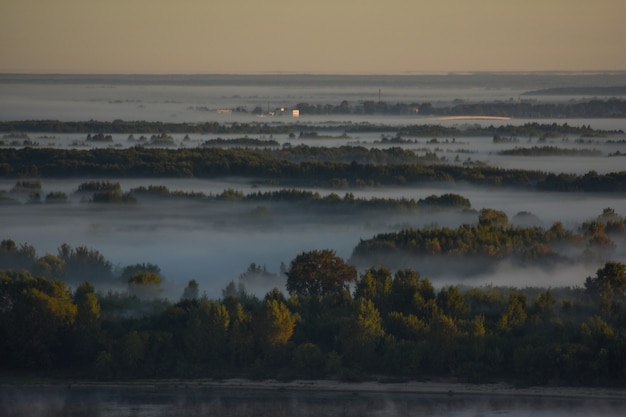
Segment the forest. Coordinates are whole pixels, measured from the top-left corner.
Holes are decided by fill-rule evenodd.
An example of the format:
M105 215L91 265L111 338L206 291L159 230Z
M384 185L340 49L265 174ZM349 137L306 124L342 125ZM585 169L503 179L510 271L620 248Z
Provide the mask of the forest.
M592 171L582 175L479 166L458 166L444 164L433 154L418 155L412 151L398 148L372 149L351 146L332 148L301 145L273 150L205 148L168 150L140 147L125 149L92 149L86 150L42 148L5 149L0 154L0 177L11 178L69 178L73 177L110 178L157 178L206 178L235 177L254 178L255 182L288 186L332 186L341 188L347 186L412 185L430 182L492 186L508 186L540 190L560 191L621 192L626 191L626 171L602 174Z
M35 246L6 239L0 242L0 367L16 375L33 372L73 378L121 379L150 378L221 378L240 377L288 380L296 378L335 378L345 381L372 379L395 381L448 377L474 383L505 381L518 385L567 385L622 386L626 380L626 304L626 264L607 260L594 276L578 277L578 285L534 287L439 285L416 270L398 265L388 268L382 261L393 262L394 254L431 257L450 256L458 261L482 259L485 267L509 257L530 266L601 260L626 240L626 218L608 207L597 217L582 224L578 232L567 230L558 222L547 228L513 225L502 211L485 208L478 213L478 223L454 229L430 227L383 234L357 243L351 260L343 260L331 249L304 251L275 273L255 263L223 289L220 297L209 298L192 278L179 296L164 298L160 266L144 262L117 268L96 249L62 243L55 254L38 255ZM217 201L280 201L292 203L356 204L354 197L322 199L319 194L294 190L244 195L227 189L220 196L182 196ZM377 209L396 210L401 203L404 210L471 209L469 200L454 193L412 201L380 202L363 200L351 209L357 210L372 203ZM79 193L122 192L119 183L91 181L79 185ZM164 187L141 187L130 192L140 198L180 198ZM247 290L246 285L258 279L284 283L259 298ZM357 257L374 265L356 268Z
M0 271L0 367L14 375L34 374L71 378L121 379L136 378L213 378L246 377L258 379L337 378L347 382L375 378L382 382L448 377L476 383L507 381L517 385L623 386L626 374L626 332L626 264L607 261L594 276L581 277L576 287L534 288L444 286L436 290L429 278L412 269L399 269L393 272L382 264L360 273L329 249L302 252L280 273L287 291L275 289L258 298L245 290L247 276L269 273L254 263L215 300L203 295L197 282L191 279L178 300L160 298L160 280L158 265L135 264L116 271L97 250L61 244L56 255L37 256L34 247L4 239L0 244L0 259L13 267ZM96 290L91 279L117 282L119 290Z
M6 138L23 139L28 138L27 133L35 132L60 133L84 133L88 135L111 134L121 133L128 134L173 134L177 133L226 134L291 134L294 139L298 135L315 135L317 131L341 130L347 134L372 131L379 132L398 132L398 126L375 123L328 123L315 126L315 130L311 131L311 125L304 123L263 123L220 123L216 122L194 123L182 123L115 120L111 122L93 120L76 122L55 120L19 120L17 121L0 121L0 132L5 132ZM530 122L522 125L482 126L478 125L460 126L445 126L438 124L409 124L400 128L399 134L404 135L426 137L457 136L476 136L505 135L527 137L554 137L577 134L587 137L600 137L617 133L625 133L621 131L594 129L590 125L572 126L567 124Z
M584 262L600 261L608 257L626 241L626 219L619 215L612 208L607 208L599 216L582 224L578 231L567 230L561 222L555 222L547 229L534 225L531 213L519 212L511 223L504 212L492 209L483 209L479 212L477 224L464 224L457 228L433 227L418 229L404 229L397 232L381 233L369 239L363 239L355 246L351 259L352 263L359 266L385 263L396 268L407 267L417 264L444 264L449 271L455 269L455 265L462 263L463 275L467 277L490 270L503 261L524 266L553 266Z
M77 149L13 145L0 149L0 178L14 187L0 191L0 208L44 217L50 212L84 216L88 233L117 235L124 227L139 235L138 248L150 239L169 239L169 234L143 234L170 216L178 216L170 227L185 224L184 233L250 236L305 219L315 228L330 224L336 236L346 231L338 227L348 219L362 226L348 256L338 256L330 239L314 249L304 250L274 271L239 255L243 271L217 294L207 291L193 276L185 277L183 290L173 296L160 266L152 262L114 263L95 247L65 243L59 228L57 253L38 254L38 241L20 242L5 234L0 243L0 368L5 376L21 378L31 375L70 379L124 380L150 378L244 378L285 380L315 378L388 382L448 378L471 383L508 382L517 386L626 386L626 266L621 257L626 245L626 216L610 207L574 227L563 220L544 225L533 213L520 210L513 217L496 208L475 206L459 189L531 192L535 198L558 199L554 194L596 198L621 195L626 189L626 172L553 173L539 170L497 168L478 163L449 164L431 145L463 146L464 137L482 136L504 146L534 140L537 145L500 150L510 156L600 157L594 148L567 149L568 134L584 140L621 140L622 132L554 124L449 127L437 125L386 126L365 124L323 125L256 123L65 122L50 120L0 122L0 131L25 141L29 132L85 134L89 142L112 142L112 134L127 134L132 146ZM569 277L570 286L548 280L541 286L524 285L537 272L582 265L596 272ZM472 278L505 265L530 275L513 286L498 282L472 286ZM174 179L233 182L240 185L214 192L174 189L166 181ZM202 139L197 147L178 146L171 134L239 134L235 139ZM542 108L509 102L488 111L577 111L577 107ZM383 149L349 142L357 132L382 133ZM458 224L413 225L443 213L453 214ZM360 190L402 189L402 196L386 197L359 195ZM614 117L624 104L610 99L598 108L612 109L602 117ZM347 140L338 146L310 146L297 140L329 140ZM259 295L251 289L259 281L276 287ZM438 273L455 270L461 278L451 284ZM156 213L154 223L133 224L138 218ZM395 144L424 142L424 148L406 149ZM275 141L271 135L287 135L294 144ZM32 218L32 229L47 227L44 220ZM194 222L178 223L179 218L195 217ZM79 184L71 192L57 187ZM269 135L260 140L246 135Z

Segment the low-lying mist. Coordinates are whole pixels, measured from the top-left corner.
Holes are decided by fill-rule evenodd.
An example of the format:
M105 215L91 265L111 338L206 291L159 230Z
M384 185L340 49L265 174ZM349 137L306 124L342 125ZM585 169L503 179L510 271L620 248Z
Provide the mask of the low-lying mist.
M178 300L188 280L194 279L200 284L200 292L217 298L228 283L238 278L253 263L264 266L267 271L276 274L276 278L247 284L254 293L261 295L275 287L284 290L284 281L278 272L301 252L317 249L333 249L341 258L348 259L361 239L368 239L379 233L411 228L444 227L456 228L463 224L474 224L482 207L503 210L514 223L516 213L527 211L537 225L546 228L558 220L574 232L583 222L594 218L609 206L619 214L626 213L626 199L619 195L595 195L580 193L548 193L501 189L451 187L358 189L354 190L314 190L322 195L351 191L356 198L424 198L433 195L456 192L471 200L473 210L420 211L413 213L374 211L319 210L310 205L270 202L210 202L187 199L139 199L138 204L126 205L82 203L73 195L81 180L44 180L42 194L52 191L64 191L71 197L68 204L22 204L1 206L0 228L4 238L33 245L39 256L56 253L62 242L75 247L83 245L97 250L117 268L144 262L158 265L164 278L165 296ZM431 278L436 286L451 284L533 286L579 285L598 268L600 264L566 264L543 268L504 264L469 275L467 260L457 268L455 264L429 258L412 261L408 266ZM120 180L122 189L127 190L142 185L165 185L171 190L199 191L216 195L227 187L242 190L245 194L260 191L241 181L173 180L133 180ZM618 261L626 255L621 244L613 255ZM0 183L0 190L8 191L13 184L5 180Z

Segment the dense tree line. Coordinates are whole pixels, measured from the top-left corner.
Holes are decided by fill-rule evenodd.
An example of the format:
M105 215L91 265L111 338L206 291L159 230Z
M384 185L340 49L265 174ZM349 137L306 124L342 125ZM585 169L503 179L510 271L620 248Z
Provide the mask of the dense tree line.
M562 148L554 146L535 146L528 148L519 148L503 150L499 151L498 154L512 156L601 156L602 152L595 149L574 149Z
M212 147L213 146L233 146L256 147L278 147L281 145L277 141L272 139L266 140L244 137L245 138L225 139L219 138L207 140L202 143L202 146Z
M422 137L484 136L503 135L526 137L561 137L567 135L602 136L625 132L593 129L590 125L572 126L566 124L530 122L523 125L507 125L491 126L470 125L462 127L425 124L417 124L400 126L368 123L357 123L316 125L313 132L310 124L292 123L233 123L221 124L217 122L195 123L186 123L131 121L116 120L112 122L91 120L87 121L30 120L20 121L0 121L0 132L8 132L2 137L17 139L31 139L23 132L48 133L82 133L99 136L106 134L150 134L155 136L171 134L251 134L270 135L287 134L295 140L297 132L302 137L318 137L320 132L345 132L342 136L347 139L349 133L368 132L397 132L403 135ZM134 140L134 136L128 138Z
M490 269L494 262L505 260L526 263L552 264L577 260L588 260L601 259L615 248L615 240L624 241L626 237L626 217L619 216L612 208L607 208L596 219L582 224L578 233L565 229L561 223L557 222L547 229L536 226L515 226L509 223L507 215L503 212L492 209L482 209L478 217L478 223L473 225L465 224L455 229L444 227L437 227L418 229L406 229L396 232L381 233L369 239L362 239L355 248L352 255L352 260L360 264L374 264L394 261L394 267L402 267L404 263L414 263L416 259L439 257L446 258L449 262L462 261L466 267L464 271L466 275L472 274L468 259Z
M159 134L166 133L172 134L179 133L222 134L258 134L289 133L293 131L294 126L276 126L264 123L237 123L221 124L217 122L195 123L181 123L146 121L130 121L116 120L111 122L94 120L73 122L54 120L27 120L23 121L6 121L0 122L0 132L35 132L58 133L77 133L94 134L103 133L114 134L127 133Z
M340 163L355 163L367 165L392 165L414 163L426 163L439 162L437 155L431 152L427 152L421 156L411 150L394 147L387 149L367 148L363 146L350 146L328 147L301 145L295 146L286 146L272 153L279 158L283 158L296 163L322 161Z
M339 105L299 103L294 107L299 110L301 115L314 114L387 114L393 115L402 114L414 114L443 116L452 115L479 116L483 115L522 118L579 118L590 117L597 118L626 116L626 101L618 98L611 98L607 99L596 99L584 101L563 103L540 103L527 100L499 102L474 102L435 106L431 103L389 103L382 101L367 101L352 103L344 100Z
M150 264L142 264L130 265L123 268L115 268L98 250L83 246L73 247L65 242L58 247L56 255L50 254L38 256L36 250L32 245L26 244L19 245L11 239L5 239L0 242L0 270L19 270L52 280L62 280L72 285L88 279L92 283L98 285L113 286L128 285L135 275L147 273L154 274L160 274L158 266Z
M317 192L293 188L270 191L258 191L245 194L239 190L228 188L217 194L192 191L170 190L167 186L161 185L138 186L127 191L123 191L119 182L91 180L80 184L74 194L81 196L80 203L131 204L161 200L177 200L184 199L207 203L247 203L251 204L266 203L279 203L303 207L309 210L318 208L323 209L327 208L336 211L340 209L342 213L357 213L366 210L387 211L405 213L424 211L455 209L470 212L472 203L466 198L458 194L448 193L441 195L432 195L420 199L401 197L403 198L357 197L351 192L346 192L341 196L334 192L324 196ZM46 195L46 203L68 203L69 199L66 193L52 191ZM17 185L6 196L14 196L17 188L22 186L23 181L18 180ZM41 190L41 182L37 181L37 190ZM5 197L5 201L9 201L9 197ZM26 203L33 203L31 199Z
M265 213L272 212L266 206L258 204L288 204L287 209L298 208L305 209L309 212L313 210L320 210L326 214L339 213L353 215L370 211L377 212L416 213L437 210L463 210L470 212L472 203L466 198L457 194L449 193L438 196L434 195L419 199L409 198L357 198L350 192L346 192L343 196L333 193L323 196L318 192L295 189L284 189L264 192L260 191L245 194L233 189L226 189L222 193L209 195L199 192L170 191L166 186L141 186L130 190L130 195L135 196L141 203L142 199L156 198L163 199L188 199L210 203L235 202L257 204L257 211L261 210Z
M491 103L487 102L471 103L465 103L443 108L434 107L430 108L431 114L442 115L479 115L502 116L518 118L582 118L586 117L597 118L609 117L614 118L622 118L626 116L626 100L615 98L608 99L595 99L587 101L560 103L541 103L526 101L515 101Z
M61 281L14 269L0 272L0 368L14 373L27 372L53 376L108 379L113 378L181 377L326 378L357 380L374 376L398 380L434 377L455 377L471 382L510 381L519 384L543 384L619 386L626 384L626 264L608 261L594 276L580 279L585 288L463 288L449 285L437 290L429 280L413 270L401 269L393 273L383 266L369 268L361 274L328 249L301 253L292 261L285 275L287 293L274 289L261 299L246 293L244 287L226 289L220 299L199 298L197 282L190 281L179 301L160 300L155 292L101 292L85 281L71 288ZM158 288L159 274L148 271L133 275L131 287Z
M569 174L550 174L539 171L504 169L480 166L465 167L428 163L410 151L393 148L386 150L370 150L348 147L307 150L337 161L353 160L349 162L316 161L310 160L300 162L289 160L298 158L299 148L273 150L235 149L158 149L136 147L128 149L107 149L73 150L27 148L21 149L7 149L0 151L0 177L55 177L59 178L76 177L116 178L133 177L191 177L206 178L229 177L252 177L284 185L329 186L368 186L384 184L402 185L429 182L451 182L493 186L497 185L514 186L559 191L621 192L626 190L626 171L605 174L601 175L593 171L583 175ZM363 162L356 162L355 158L367 159Z

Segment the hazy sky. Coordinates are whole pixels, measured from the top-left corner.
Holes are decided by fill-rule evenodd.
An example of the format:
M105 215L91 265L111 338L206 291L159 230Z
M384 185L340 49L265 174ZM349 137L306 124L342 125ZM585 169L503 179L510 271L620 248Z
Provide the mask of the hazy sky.
M0 72L141 73L253 73L276 72L311 73L391 73L449 71L606 70L626 70L626 0L249 0L0 0Z

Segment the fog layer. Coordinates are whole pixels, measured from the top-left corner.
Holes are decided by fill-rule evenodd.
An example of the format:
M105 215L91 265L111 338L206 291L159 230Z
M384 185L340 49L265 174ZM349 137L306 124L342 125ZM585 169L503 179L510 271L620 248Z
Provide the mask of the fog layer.
M305 205L266 202L258 203L237 203L184 200L140 200L136 205L106 205L80 202L74 193L80 180L43 180L43 195L51 191L64 191L71 197L68 204L22 204L1 206L0 228L3 238L34 245L40 257L47 253L56 254L60 244L67 243L74 247L83 245L99 250L113 265L121 267L144 262L158 265L165 279L168 297L178 298L187 282L194 278L209 296L220 296L220 290L245 271L250 263L264 265L269 272L279 272L282 263L287 265L301 252L316 249L331 249L344 259L350 258L352 251L361 239L368 239L381 232L433 226L457 227L463 224L476 223L481 208L493 208L504 211L510 219L523 210L534 214L542 227L546 228L560 220L566 228L576 231L581 224L598 216L604 208L611 207L620 215L626 212L626 199L620 195L608 195L534 192L500 189L441 187L358 190L351 190L357 198L412 198L416 200L433 195L455 192L469 198L474 211L449 211L384 214L351 213L334 210L319 211ZM417 260L409 266L425 274L429 273L437 286L452 283L511 285L581 285L585 277L591 275L600 265L575 265L549 270L524 270L503 264L496 269L468 278L455 269L440 267L432 260ZM135 180L120 180L124 191L142 185L165 185L171 190L191 190L218 195L227 186L249 193L260 190L240 182L193 180ZM261 295L272 287L285 288L279 275L276 280L261 283L254 290ZM13 183L5 180L0 182L0 190L9 190ZM622 245L613 256L626 256ZM334 190L315 190L323 196Z

